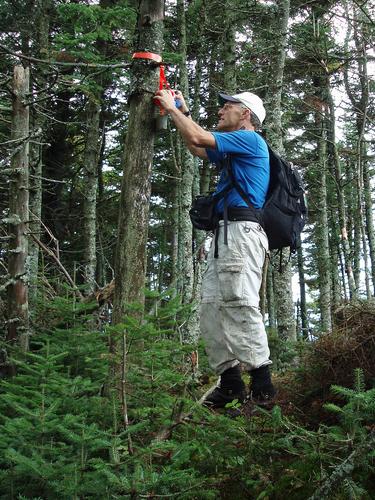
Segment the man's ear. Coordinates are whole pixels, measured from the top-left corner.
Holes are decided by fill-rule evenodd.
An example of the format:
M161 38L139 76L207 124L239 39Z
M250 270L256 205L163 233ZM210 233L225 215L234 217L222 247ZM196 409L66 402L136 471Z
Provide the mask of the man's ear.
M243 110L243 118L249 121L250 121L250 115L251 111L247 108L242 108Z

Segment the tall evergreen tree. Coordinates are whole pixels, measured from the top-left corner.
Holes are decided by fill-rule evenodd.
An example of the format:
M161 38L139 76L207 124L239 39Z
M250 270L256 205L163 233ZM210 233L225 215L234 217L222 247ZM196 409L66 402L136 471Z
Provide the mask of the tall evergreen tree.
M266 128L267 138L280 154L284 155L284 151L282 132L282 98L285 63L288 32L288 26L290 5L289 0L283 0L275 5L274 20L275 31L278 35L274 37L274 52L270 59L270 74L272 70L272 78L268 84L268 93L267 97L268 107L268 112L266 124ZM278 272L275 268L273 274L274 299L276 304L277 324L278 333L281 338L295 340L296 338L296 329L294 308L292 290L292 268L289 254L283 250L281 256L281 267Z
M15 153L12 159L12 176L10 180L10 189L9 198L10 202L8 219L10 239L9 246L8 273L9 280L7 284L8 290L8 313L7 324L8 328L7 341L19 341L24 351L28 350L29 344L29 316L27 270L28 246L29 195L29 107L27 100L30 89L29 69L19 65L14 67L13 93L12 141L17 144Z
M146 266L146 249L148 228L149 205L151 190L151 173L155 133L154 122L155 106L153 100L153 96L158 87L159 77L159 65L135 58L132 70L132 87L129 99L129 121L124 150L124 168L119 212L118 235L115 266L116 282L113 317L115 323L121 321L128 303L136 301L142 303L144 299L143 291L145 284ZM163 39L164 0L153 1L142 0L139 7L137 40L136 45L137 50L142 51L147 50L161 55Z

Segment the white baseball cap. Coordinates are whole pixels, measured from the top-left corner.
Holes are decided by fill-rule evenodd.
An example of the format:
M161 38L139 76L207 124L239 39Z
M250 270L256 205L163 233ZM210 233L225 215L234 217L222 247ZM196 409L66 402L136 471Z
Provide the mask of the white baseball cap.
M261 123L264 121L266 114L262 99L256 95L250 92L244 92L232 96L227 94L219 93L219 99L220 105L227 101L241 103L253 112L257 117Z

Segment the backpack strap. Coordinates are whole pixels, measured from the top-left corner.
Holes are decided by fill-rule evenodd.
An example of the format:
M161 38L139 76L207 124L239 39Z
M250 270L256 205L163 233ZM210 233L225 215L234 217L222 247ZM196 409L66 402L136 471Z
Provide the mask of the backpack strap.
M224 208L223 212L224 228L224 245L228 245L228 241L227 237L228 231L228 212L227 193L234 188L252 211L259 224L262 225L261 215L260 211L255 208L250 201L248 196L240 185L236 180L233 173L232 166L231 156L227 155L224 166L227 170L230 183L221 191L215 196L216 201L215 206L216 207L217 202L223 198L224 198ZM218 223L215 232L215 239L214 258L218 258L218 246L219 226Z
M221 191L214 196L215 200L214 210L216 209L216 205L223 197L224 199L224 243L226 245L228 245L227 234L228 210L227 200L227 196L228 192L233 188L231 183ZM219 220L217 220L215 231L215 237L214 258L218 258L218 248L219 226Z
M235 178L233 173L232 166L231 158L232 157L228 156L226 165L230 181L232 187L236 189L238 193L252 211L259 224L263 226L261 218L261 211L255 208L251 202L248 196L240 185Z
M224 221L224 245L228 245L227 235L228 233L227 229L228 223L228 209L227 196L225 196L224 199L224 209L223 213Z

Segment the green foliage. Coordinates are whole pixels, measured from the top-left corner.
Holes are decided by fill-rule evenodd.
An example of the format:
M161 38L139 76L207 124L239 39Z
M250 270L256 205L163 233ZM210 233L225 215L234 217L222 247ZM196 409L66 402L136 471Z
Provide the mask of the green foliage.
M273 368L279 372L289 370L291 365L293 365L296 359L302 352L306 346L305 342L301 341L286 341L280 338L275 330L268 330L268 341L271 353L271 357L273 364Z
M342 399L346 399L346 404L342 407L332 403L326 404L324 408L338 415L342 423L342 427L346 434L353 437L359 433L363 436L366 436L365 425L375 421L375 388L365 391L364 375L362 369L356 369L354 376L354 388L352 389L346 387L342 387L334 385L331 389L333 393Z
M79 493L79 488L90 490L92 479L90 470L83 479L79 479L80 471L85 470L93 456L98 457L107 453L113 439L109 431L101 428L100 421L102 417L112 418L99 394L103 371L97 364L100 353L96 349L94 333L78 330L54 331L52 339L47 335L41 335L38 343L34 343L35 351L14 359L18 372L15 378L3 381L1 385L0 404L1 414L0 425L2 429L0 443L2 450L0 482L0 491L5 492L15 491L27 495L42 495L49 498L68 498ZM83 343L87 343L82 359L78 352L84 347ZM79 358L79 370L76 364L77 354ZM19 482L25 484L19 488ZM89 379L87 373L93 374ZM9 498L7 494L1 498Z
M77 307L62 298L45 306L46 319L52 312L57 318L70 311L67 327L43 328L32 339L32 350L29 354L14 353L13 360L17 365L17 375L0 383L0 498L46 498L50 499L93 498L138 498L142 496L165 495L186 499L247 498L307 498L321 492L320 498L369 498L373 477L373 433L371 426L375 410L374 390L364 391L361 372L356 372L355 388L334 387L333 392L347 400L344 406L329 406L339 417L338 424L310 430L295 419L287 419L277 405L270 413L261 410L249 420L242 417L235 419L206 410L196 402L202 393L196 378L190 376L188 356L193 347L181 344L175 330L186 314L178 299L162 300L153 291L147 298L161 303L142 322L129 315L122 324L100 332L91 330L85 314L77 314ZM125 378L126 411L121 403L123 387L111 369L112 362L121 373L124 359L126 363ZM115 358L109 355L108 344L119 346ZM122 351L124 337L126 342L126 357Z
M130 38L128 34L127 29L132 30L135 23L136 13L128 4L127 2L122 1L111 7L104 8L98 5L79 3L63 3L58 6L57 11L59 23L66 29L55 36L55 44L56 50L68 51L69 54L87 62L102 62L102 56L95 45L97 41L117 42L121 41L113 52L113 57L124 56L124 50L130 42Z

